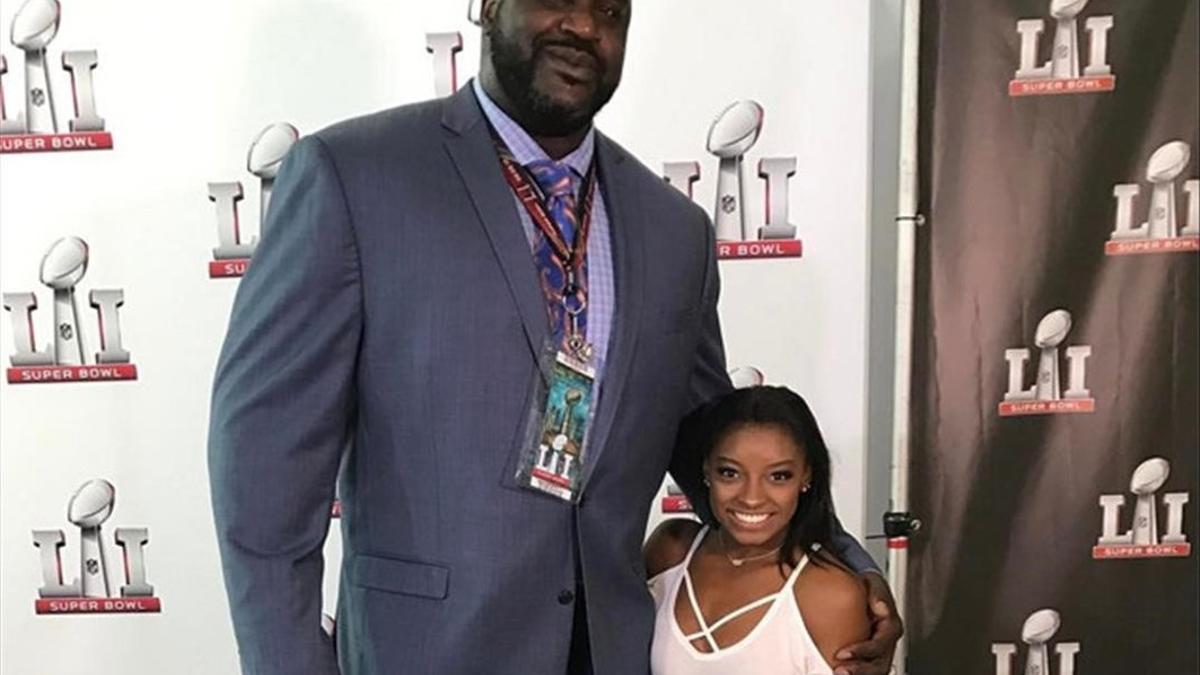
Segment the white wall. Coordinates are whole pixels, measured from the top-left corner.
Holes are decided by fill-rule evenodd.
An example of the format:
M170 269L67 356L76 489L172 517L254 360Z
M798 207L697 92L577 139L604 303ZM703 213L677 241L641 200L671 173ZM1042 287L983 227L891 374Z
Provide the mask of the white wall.
M879 531L879 516L886 507L890 458L890 409L868 408L868 382L889 400L892 330L888 307L871 304L870 298L894 298L888 243L894 200L894 108L898 103L874 92L896 88L882 55L898 48L898 3L848 3L782 2L757 4L758 13L747 13L741 5L707 3L705 12L679 12L680 2L639 7L629 63L664 62L666 72L687 74L666 78L658 71L629 71L621 93L603 116L603 126L648 163L698 159L702 164L702 181L696 185L696 198L711 211L717 160L704 152L703 144L710 120L728 103L739 98L754 98L766 107L765 129L748 158L754 164L762 156L796 156L799 165L790 187L792 220L805 247L801 260L722 261L723 294L721 306L729 366L753 365L765 372L768 383L790 385L809 400L834 454L834 491L841 520L856 536ZM761 181L750 179L747 195L756 222L762 219ZM687 102L664 106L672 113L647 119L641 91L651 100ZM662 31L670 25L670 39L653 38L644 31ZM871 264L872 255L884 268L880 275ZM719 49L722 39L741 48ZM653 512L651 528L663 517ZM764 24L787 29L763 31ZM874 489L868 499L868 472ZM869 347L881 356L869 359Z
M874 0L871 4L871 80L870 87L871 123L869 199L870 221L868 264L868 401L867 410L866 531L873 536L882 533L881 515L890 508L894 366L897 228L895 220L898 191L899 121L901 78L901 13L903 0ZM867 542L867 549L882 566L887 557L885 540L876 538Z
M461 30L460 84L476 70L479 39L460 2L273 0L172 3L63 0L61 31L48 48L61 123L72 115L69 79L57 66L62 49L97 49L95 85L99 109L115 139L113 151L0 155L0 290L37 292L36 330L40 345L50 340L51 295L37 280L40 258L53 239L73 233L89 242L91 261L81 288L123 288L122 333L141 375L136 382L0 386L0 671L16 673L234 673L237 667L211 521L204 452L211 375L237 280L206 277L217 230L205 183L240 179L247 188L241 223L251 234L257 227L257 181L245 171L245 153L253 134L269 123L287 120L306 132L352 115L432 96L432 65L425 51L425 33ZM636 4L624 83L598 124L653 168L678 159L699 161L704 174L695 195L711 212L717 161L703 150L709 123L724 106L737 99L754 98L767 109L762 136L749 154L747 195L753 223L762 219L762 184L752 171L760 156L795 156L799 170L790 185L791 213L806 251L800 259L723 262L723 315L730 364L758 366L772 383L789 384L808 397L836 455L835 492L843 522L856 534L876 526L878 508L867 497L869 397L869 343L871 227L880 220L872 196L871 139L882 133L873 118L872 78L888 77L872 60L872 8L879 4L776 0L748 4L701 0L660 0ZM66 501L81 482L103 477L117 486L113 526L149 528L148 576L164 606L161 615L38 616L32 611L41 573L31 529L65 530L64 576L78 574L78 530L65 520ZM0 47L10 66L4 84L10 116L22 106L21 52L5 41ZM96 321L83 293L80 322L94 352ZM7 37L16 2L0 9L0 33ZM5 367L13 348L7 316L1 327ZM329 545L331 563L340 555L336 530ZM326 583L329 607L336 587L331 572Z

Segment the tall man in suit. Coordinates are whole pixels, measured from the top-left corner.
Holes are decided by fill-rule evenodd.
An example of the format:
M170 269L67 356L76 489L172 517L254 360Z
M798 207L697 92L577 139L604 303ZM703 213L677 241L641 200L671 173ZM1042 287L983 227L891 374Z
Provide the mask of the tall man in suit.
M209 454L216 525L243 670L258 675L411 673L437 675L594 673L616 675L646 673L654 613L639 555L649 506L667 468L678 421L694 406L729 389L716 310L718 283L713 232L705 214L590 124L620 82L631 0L486 0L482 7L482 61L479 79L446 99L406 106L335 125L297 143L278 178L265 233L238 294L214 385ZM583 446L547 464L545 455L570 443L540 444L537 432L564 362L592 377L567 405L589 402ZM322 550L340 466L344 549L335 650L320 630ZM868 573L880 605L875 634L846 665L857 675L881 673L901 630L884 583ZM865 569L870 561L848 536L845 542ZM536 468L560 477L538 482Z

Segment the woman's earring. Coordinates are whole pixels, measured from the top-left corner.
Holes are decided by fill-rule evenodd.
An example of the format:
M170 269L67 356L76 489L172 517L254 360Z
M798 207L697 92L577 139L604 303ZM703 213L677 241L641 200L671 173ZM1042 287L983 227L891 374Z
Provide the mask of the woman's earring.
M711 484L708 478L704 476L703 480L703 484L707 487L711 487Z
M809 483L807 483L802 486L801 491L803 493L807 493L812 485Z

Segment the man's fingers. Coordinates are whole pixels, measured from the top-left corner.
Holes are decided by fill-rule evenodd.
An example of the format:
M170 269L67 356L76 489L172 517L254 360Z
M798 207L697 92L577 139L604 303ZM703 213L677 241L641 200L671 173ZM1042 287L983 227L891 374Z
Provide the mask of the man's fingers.
M835 671L835 675L887 675L896 644L903 633L903 625L899 618L890 590L882 577L876 574L868 574L865 578L868 590L868 605L871 616L871 634L868 640L851 645L842 649L835 655L839 663Z
M903 625L895 616L890 616L885 618L878 618L873 622L871 639L885 643L887 648L893 648L903 633Z
M839 661L860 660L872 660L877 659L885 655L890 645L887 641L873 639L851 645L837 652L835 656Z
M857 663L838 666L835 670L835 675L887 675L889 669L889 665L879 662L859 662Z
M871 605L872 612L877 619L889 618L893 615L889 604L881 599L876 599Z

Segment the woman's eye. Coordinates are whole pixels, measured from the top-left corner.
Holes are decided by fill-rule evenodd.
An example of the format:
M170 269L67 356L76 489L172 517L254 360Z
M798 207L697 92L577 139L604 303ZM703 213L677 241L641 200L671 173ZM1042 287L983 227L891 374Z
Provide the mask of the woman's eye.
M795 475L789 471L778 471L772 473L771 476L772 481L777 482L785 482L791 479Z
M727 467L717 469L717 474L720 478L725 479L732 479L737 477L737 470Z

